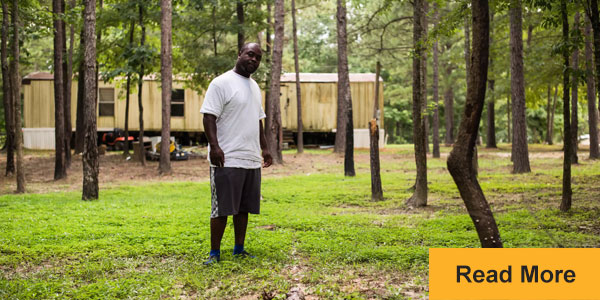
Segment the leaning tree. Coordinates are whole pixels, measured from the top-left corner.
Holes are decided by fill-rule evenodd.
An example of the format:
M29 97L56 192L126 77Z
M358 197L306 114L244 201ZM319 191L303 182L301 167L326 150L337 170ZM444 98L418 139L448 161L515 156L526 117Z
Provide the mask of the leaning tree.
M489 5L487 0L472 0L472 41L471 64L469 75L469 84L467 90L467 97L463 117L460 124L457 139L447 161L448 169L454 180L477 231L482 247L493 248L498 248L502 247L499 231L492 212L479 183L472 162L477 136L485 99L488 67L489 49Z

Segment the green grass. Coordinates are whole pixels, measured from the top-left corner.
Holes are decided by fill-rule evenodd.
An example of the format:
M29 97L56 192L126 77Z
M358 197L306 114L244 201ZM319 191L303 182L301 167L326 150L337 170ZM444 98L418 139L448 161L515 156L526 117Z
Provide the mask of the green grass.
M406 290L426 295L428 260L428 249L434 247L480 247L474 228L442 159L428 159L430 204L426 209L410 209L403 204L414 181L414 161L410 153L412 146L393 146L386 149L395 159L381 162L385 201L370 202L370 180L367 164L357 164L358 176L350 179L333 173L289 176L263 179L262 214L251 216L246 248L259 258L243 260L232 258L233 234L230 225L224 236L222 262L212 268L201 265L209 249L209 186L207 182L188 182L116 187L102 190L100 201L82 202L79 193L9 195L0 197L0 299L88 299L129 298L146 299L179 298L219 299L270 293L282 300L291 287L302 285L309 294L326 299L362 299L371 298L404 299ZM494 211L505 247L600 247L600 190L596 187L600 174L600 163L587 161L573 168L574 188L573 210L567 214L559 212L562 167L560 158L532 158L532 174L510 175L510 159L493 157L493 151L480 151L480 182ZM330 155L328 151L311 150L309 155ZM545 152L545 148L538 145L536 151Z

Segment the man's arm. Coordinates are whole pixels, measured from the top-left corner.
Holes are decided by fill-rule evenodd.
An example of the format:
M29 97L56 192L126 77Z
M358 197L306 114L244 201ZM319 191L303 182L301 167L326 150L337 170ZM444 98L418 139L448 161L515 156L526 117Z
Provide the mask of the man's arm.
M259 124L260 132L259 134L260 138L260 144L262 151L262 155L264 160L264 164L262 165L266 168L269 167L272 163L272 157L268 149L263 127L262 120L259 120Z
M203 124L205 133L207 137L210 148L210 154L209 152L210 162L217 167L224 167L224 154L218 143L217 136L217 130L216 121L217 117L211 114L206 114L206 112L203 116Z

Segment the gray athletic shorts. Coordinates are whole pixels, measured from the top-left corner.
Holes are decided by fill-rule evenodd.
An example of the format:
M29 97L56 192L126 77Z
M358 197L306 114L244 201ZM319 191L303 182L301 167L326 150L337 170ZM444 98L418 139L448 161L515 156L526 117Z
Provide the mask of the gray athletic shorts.
M250 169L223 167L210 167L211 198L211 218L233 215L240 213L246 213L259 214L260 208L261 168Z

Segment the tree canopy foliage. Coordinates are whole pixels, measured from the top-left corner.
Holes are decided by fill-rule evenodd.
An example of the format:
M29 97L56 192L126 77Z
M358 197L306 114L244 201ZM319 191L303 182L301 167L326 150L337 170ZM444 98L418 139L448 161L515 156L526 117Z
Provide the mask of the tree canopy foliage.
M382 67L381 75L384 80L385 127L389 143L403 143L412 141L411 101L412 5L410 1L379 0L375 1L353 0L348 2L348 51L349 69L351 73L374 72L376 61L380 59ZM258 41L266 49L267 17L267 5L271 0L243 0L244 24L239 24L236 14L237 0L173 0L173 72L192 79L189 84L199 90L205 88L211 79L232 67L237 54L237 33L242 29L247 41ZM559 140L562 136L562 90L560 75L562 67L557 55L562 44L558 25L560 21L554 1L528 0L523 2L523 25L526 111L528 143L543 142L547 133L548 106L548 90L558 90L553 139ZM103 78L124 84L124 76L130 72L135 80L137 67L145 61L146 73L159 73L160 9L157 1L141 0L104 0L102 9L98 9L98 28L103 36L98 48L99 73ZM469 1L433 1L439 5L440 21L436 27L430 20L426 51L431 52L432 41L437 40L440 46L439 63L441 92L451 86L454 103L452 111L446 111L443 101L439 102L440 119L442 123L448 114L453 114L454 124L458 124L466 95L463 19L470 14ZM299 63L303 72L337 72L337 53L334 17L336 6L334 1L300 0L297 4ZM507 106L510 92L509 23L507 0L490 1L490 11L494 16L490 30L494 40L490 46L490 57L495 63L489 75L495 82L495 89L485 97L496 101L495 125L497 142L509 142ZM51 0L27 0L19 1L23 27L21 69L22 75L35 71L52 71L52 25ZM292 36L291 30L286 30L283 59L283 72L294 72ZM63 17L68 25L74 24L78 33L82 23L82 4L78 1L75 7L68 6ZM138 25L131 27L131 22L138 19L138 8L141 4L146 12L147 41L145 46L139 46L140 30ZM578 116L587 120L587 111L584 72L580 71ZM568 46L572 49L577 46L583 54L583 31L573 31ZM254 76L259 82L267 82L268 60L263 60L263 65ZM581 2L570 2L568 9L570 22L575 11L585 11ZM428 119L432 120L432 85L428 84ZM286 28L291 28L290 3L286 3ZM579 122L579 134L588 133L587 122ZM485 139L487 122L483 122L479 132ZM130 29L134 31L134 43L129 42ZM446 127L440 126L440 136L446 135ZM584 70L585 59L580 59L580 70ZM434 11L430 9L427 18L432 21ZM81 54L75 54L75 66L81 58ZM433 74L429 71L427 80L431 82ZM75 50L80 38L76 33ZM584 28L584 17L579 28ZM432 64L430 54L427 64Z

